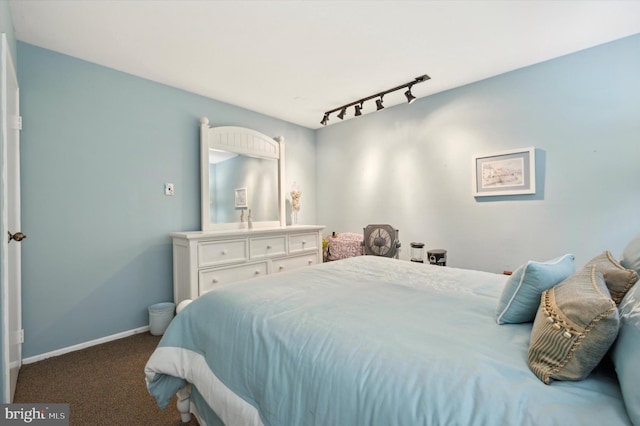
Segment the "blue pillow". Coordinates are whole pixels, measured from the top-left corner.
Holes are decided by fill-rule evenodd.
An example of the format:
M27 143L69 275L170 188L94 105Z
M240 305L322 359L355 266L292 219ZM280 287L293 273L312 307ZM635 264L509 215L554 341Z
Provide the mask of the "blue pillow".
M628 244L625 248L621 256L620 260L620 264L625 268L635 270L640 276L640 234L632 240Z
M575 273L574 258L574 254L567 254L561 257L545 262L530 261L518 268L508 279L498 303L496 318L498 324L513 323L523 323L533 321L540 303L542 292L553 287Z
M640 287L636 284L626 295L619 304L620 326L618 337L612 348L611 354L620 385L627 412L633 424L640 425L640 385L640 368L638 368L638 354L640 354Z

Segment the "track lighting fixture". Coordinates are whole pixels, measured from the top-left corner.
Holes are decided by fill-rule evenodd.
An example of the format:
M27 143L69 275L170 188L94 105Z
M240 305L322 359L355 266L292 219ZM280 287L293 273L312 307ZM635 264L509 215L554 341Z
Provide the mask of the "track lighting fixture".
M413 95L411 91L412 86L411 84L408 88L408 90L404 93L408 103L410 104L414 102L412 101L415 101L416 97Z
M336 116L342 120L345 117L347 108L354 106L355 108L355 116L359 116L362 115L362 110L364 102L373 99L378 98L376 101L376 110L384 109L383 100L384 95L404 88L408 88L404 93L408 103L413 103L416 98L412 93L412 88L414 84L425 82L431 78L426 74L415 78L413 81L404 84L350 103L334 109L325 112L322 120L320 123L325 127L328 123L330 114L339 111L341 112Z

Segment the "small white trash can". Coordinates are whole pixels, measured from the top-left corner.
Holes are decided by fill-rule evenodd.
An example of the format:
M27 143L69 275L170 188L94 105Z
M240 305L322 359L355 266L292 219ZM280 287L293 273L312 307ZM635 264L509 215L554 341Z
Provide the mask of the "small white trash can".
M175 305L173 302L165 302L152 305L148 308L149 314L150 333L153 335L162 335L166 330L174 315Z

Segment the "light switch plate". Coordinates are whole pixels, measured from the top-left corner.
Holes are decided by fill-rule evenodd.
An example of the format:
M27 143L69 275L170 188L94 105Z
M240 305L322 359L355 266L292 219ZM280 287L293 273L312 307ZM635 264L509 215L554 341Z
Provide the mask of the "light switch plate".
M169 196L173 196L174 194L174 185L171 183L165 183L164 190L165 195Z

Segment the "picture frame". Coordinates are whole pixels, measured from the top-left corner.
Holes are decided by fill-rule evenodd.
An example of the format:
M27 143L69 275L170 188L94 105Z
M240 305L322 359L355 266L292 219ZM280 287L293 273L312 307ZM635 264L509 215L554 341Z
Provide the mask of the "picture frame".
M536 193L535 164L535 147L528 147L519 149L509 150L488 154L473 156L473 197L519 195Z
M235 189L235 198L234 196L235 204L235 208L247 208L248 206L248 199L247 188L246 187L242 188Z

